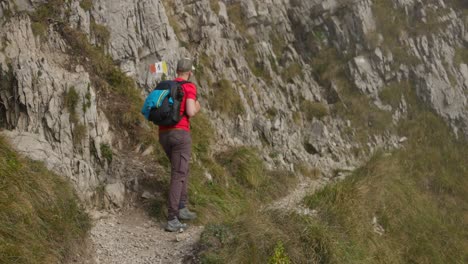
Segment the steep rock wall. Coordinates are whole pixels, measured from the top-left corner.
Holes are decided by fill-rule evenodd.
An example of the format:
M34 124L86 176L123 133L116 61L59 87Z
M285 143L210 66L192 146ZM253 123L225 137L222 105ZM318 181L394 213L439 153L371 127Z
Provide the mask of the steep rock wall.
M370 0L348 1L252 0L230 1L187 0L165 1L158 0L128 1L96 0L91 7L84 8L80 1L70 1L67 12L61 15L71 26L85 32L92 43L99 44L99 39L90 29L97 24L106 26L111 31L106 50L127 74L133 77L142 89L142 96L162 77L149 74L148 66L156 61L167 60L172 68L179 57L188 56L195 58L201 102L217 131L217 151L233 145L252 145L260 149L267 164L295 170L295 164L304 164L321 169L326 176L333 176L335 170L350 169L376 149L382 147L398 147L401 136L385 128L375 133L372 123L380 117L367 112L363 128L345 113L353 111L346 106L347 89L354 90L366 98L363 107L390 117L389 124L405 118L406 98L402 97L394 107L381 100L381 92L393 84L398 85L405 81L411 82L420 97L451 124L458 134L468 134L467 92L468 88L468 67L466 63L467 29L466 5L461 1L404 1ZM2 76L0 124L18 149L36 159L44 160L49 167L71 178L81 194L89 199L101 184L112 184L108 189L122 192L119 182L126 170L110 168L101 152L102 144L120 148L112 133L113 127L99 108L99 97L84 67L69 68L68 46L53 26L49 27L45 38L34 36L29 16L20 12L35 9L42 1L6 1L1 3L0 58ZM77 108L72 111L67 106L66 96L72 87L78 96ZM77 125L86 136L73 143ZM358 130L364 131L364 141L357 140ZM122 168L124 161L115 161L112 166Z

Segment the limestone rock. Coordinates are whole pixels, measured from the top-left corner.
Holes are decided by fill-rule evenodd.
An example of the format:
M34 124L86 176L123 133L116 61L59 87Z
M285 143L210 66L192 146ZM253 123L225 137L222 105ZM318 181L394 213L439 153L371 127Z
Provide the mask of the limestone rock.
M116 183L105 185L105 193L108 200L114 205L119 208L122 208L124 204L125 198L125 187L123 183L119 182Z

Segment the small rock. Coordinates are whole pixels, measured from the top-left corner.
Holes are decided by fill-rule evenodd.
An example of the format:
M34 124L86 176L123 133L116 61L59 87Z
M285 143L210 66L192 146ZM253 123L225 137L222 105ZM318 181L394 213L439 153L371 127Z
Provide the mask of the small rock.
M154 195L147 191L144 191L141 196L141 198L148 199L154 199L155 197Z
M146 156L152 154L154 151L154 147L152 146L148 147L142 154L144 156Z
M399 139L399 143L403 143L407 141L409 139L407 137L403 137Z
M105 192L107 197L114 205L118 207L122 207L124 202L125 191L125 187L123 183L119 182L116 183L110 184L108 184L105 188Z
M213 178L211 174L207 171L205 171L204 175L207 180L211 182L213 181Z

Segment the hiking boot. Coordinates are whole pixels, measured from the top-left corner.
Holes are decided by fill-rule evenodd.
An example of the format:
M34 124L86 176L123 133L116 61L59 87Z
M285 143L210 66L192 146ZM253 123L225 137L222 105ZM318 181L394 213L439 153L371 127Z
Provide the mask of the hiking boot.
M179 219L184 220L192 220L197 218L197 217L196 213L189 211L190 210L186 207L179 209Z
M165 229L166 231L173 232L181 232L188 227L186 226L188 225L181 223L176 217L175 219L168 221L166 226Z

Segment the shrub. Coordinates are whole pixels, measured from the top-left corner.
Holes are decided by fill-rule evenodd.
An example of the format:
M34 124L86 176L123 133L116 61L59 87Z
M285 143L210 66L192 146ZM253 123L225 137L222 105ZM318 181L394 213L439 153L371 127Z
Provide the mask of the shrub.
M110 145L102 143L100 146L101 154L103 158L109 162L112 162L113 156L113 152L110 146Z
M73 86L69 88L65 95L65 104L70 113L75 113L77 104L78 104L79 98L79 96L74 87L75 86Z
M76 125L78 122L78 117L76 113L76 107L78 103L79 99L79 96L74 87L73 86L69 88L69 89L65 94L64 103L70 114L69 118L70 122Z
M85 95L85 97L83 101L82 108L84 114L89 107L90 109L91 103L91 94L89 89L91 88L89 87L88 86L88 91Z

